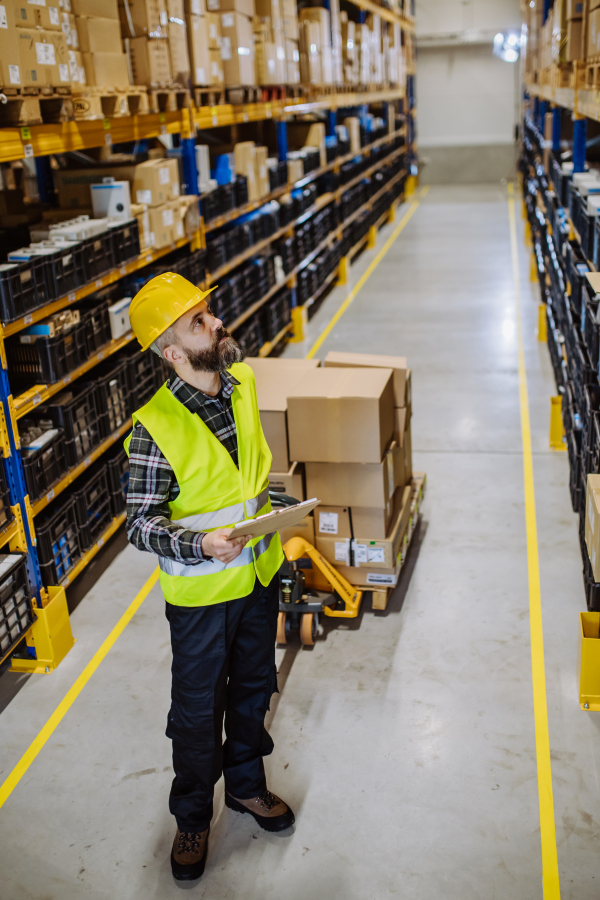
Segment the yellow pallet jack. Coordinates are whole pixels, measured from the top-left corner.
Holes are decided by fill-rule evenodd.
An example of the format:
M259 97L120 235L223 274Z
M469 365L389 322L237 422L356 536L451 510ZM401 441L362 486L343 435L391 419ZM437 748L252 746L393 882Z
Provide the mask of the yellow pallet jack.
M318 623L318 618L321 613L328 617L355 618L358 614L362 600L363 592L353 587L322 555L315 547L303 538L296 536L284 544L285 561L280 570L280 597L277 633L277 643L286 644L294 630L299 630L301 644L314 645Z

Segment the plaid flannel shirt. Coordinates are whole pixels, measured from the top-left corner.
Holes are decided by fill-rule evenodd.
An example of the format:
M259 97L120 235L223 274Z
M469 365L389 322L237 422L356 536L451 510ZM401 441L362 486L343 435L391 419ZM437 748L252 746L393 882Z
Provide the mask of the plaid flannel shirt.
M151 552L163 557L188 564L204 562L201 544L204 534L182 528L170 520L169 502L178 496L180 489L173 470L145 427L138 421L133 430L129 450L130 475L127 498L127 532L129 541L140 550ZM237 431L232 409L231 396L238 381L229 373L221 375L221 391L213 398L189 385L173 372L169 378L168 387L176 398L192 413L197 413L230 454L237 467L238 463Z

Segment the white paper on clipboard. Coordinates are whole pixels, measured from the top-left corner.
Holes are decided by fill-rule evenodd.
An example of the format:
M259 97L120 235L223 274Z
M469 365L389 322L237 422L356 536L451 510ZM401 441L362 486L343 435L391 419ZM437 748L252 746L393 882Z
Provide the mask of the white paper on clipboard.
M227 539L231 540L244 535L259 536L283 529L297 524L317 506L321 501L315 498L288 507L278 509L264 515L235 524Z

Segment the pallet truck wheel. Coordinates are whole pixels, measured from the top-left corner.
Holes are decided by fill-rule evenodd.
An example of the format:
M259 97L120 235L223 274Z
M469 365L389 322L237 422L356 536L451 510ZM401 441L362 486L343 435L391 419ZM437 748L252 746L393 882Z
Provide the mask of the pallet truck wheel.
M300 637L302 645L310 646L314 645L316 635L317 627L315 615L312 613L304 613L301 618L300 631Z
M282 644L287 644L286 624L287 614L284 612L279 612L278 616L277 627L277 633L276 637L277 643Z

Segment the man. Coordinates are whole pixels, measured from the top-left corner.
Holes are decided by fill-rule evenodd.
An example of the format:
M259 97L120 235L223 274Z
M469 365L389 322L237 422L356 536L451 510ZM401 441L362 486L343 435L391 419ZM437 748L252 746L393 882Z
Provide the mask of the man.
M178 274L168 273L152 278L133 299L130 309L131 326L144 351L151 347L172 369L169 380L133 418L134 428L126 443L131 464L126 516L129 541L135 546L158 555L172 646L172 701L166 733L173 743L174 776L168 805L178 824L170 860L175 880L195 880L204 872L215 784L224 773L226 806L243 813L249 812L263 829L277 832L293 825L294 815L288 805L267 790L262 757L271 753L274 745L263 724L272 693L277 690L274 654L278 608L278 570L284 558L278 534L227 541L231 524L269 511L268 478L272 457L261 429L253 372L244 362L238 345L209 310L204 293ZM222 745L223 718L227 740Z

